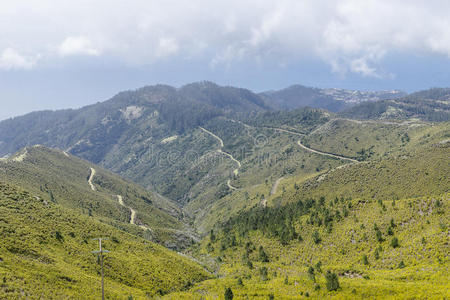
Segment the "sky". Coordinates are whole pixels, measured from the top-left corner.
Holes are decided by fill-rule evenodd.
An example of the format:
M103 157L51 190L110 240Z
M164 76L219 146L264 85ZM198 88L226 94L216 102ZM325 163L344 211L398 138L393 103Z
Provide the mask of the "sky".
M221 84L248 88L256 92L283 88L293 84L302 84L307 86L370 90L398 89L409 92L435 87L450 87L450 1L442 0L363 0L158 0L15 0L0 2L0 120L37 110L50 109L75 108L106 100L121 91L159 83L180 86L194 81L207 80Z

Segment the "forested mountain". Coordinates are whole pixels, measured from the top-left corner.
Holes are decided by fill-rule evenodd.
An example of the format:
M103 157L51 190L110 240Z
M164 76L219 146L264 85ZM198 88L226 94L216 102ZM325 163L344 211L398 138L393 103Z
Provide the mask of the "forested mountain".
M323 89L307 87L300 85L294 85L281 90L264 92L260 94L269 103L274 107L280 109L292 109L309 106L309 107L320 108L335 112L345 109L360 103L377 101L381 100L398 98L406 95L405 93L396 90L390 91L357 91L341 89Z
M434 88L429 90L417 92L394 100L388 100L364 103L348 109L342 112L342 115L348 117L362 119L398 119L417 118L428 121L436 122L449 121L450 119L450 89L446 88Z

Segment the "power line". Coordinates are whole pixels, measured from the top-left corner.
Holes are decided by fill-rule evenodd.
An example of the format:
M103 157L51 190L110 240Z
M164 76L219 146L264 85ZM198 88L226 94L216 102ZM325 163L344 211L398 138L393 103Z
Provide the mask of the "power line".
M92 240L98 240L99 242L99 250L95 251L92 251L92 253L98 254L100 255L101 271L101 282L102 296L102 300L104 300L104 280L103 261L103 253L109 253L110 251L103 249L102 244L102 240L106 240L109 238L95 238Z

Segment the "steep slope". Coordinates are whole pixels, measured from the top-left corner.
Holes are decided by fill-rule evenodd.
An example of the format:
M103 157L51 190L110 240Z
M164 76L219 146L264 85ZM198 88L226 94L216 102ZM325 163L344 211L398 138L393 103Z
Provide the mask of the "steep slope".
M141 229L149 229L150 233L143 231L137 226L127 226L126 230L165 244L172 244L177 237L169 237L172 235L169 230L180 230L185 228L183 214L178 206L168 200L153 194L141 187L88 162L61 151L53 150L40 146L28 147L7 159L0 161L0 173L3 179L25 188L46 201L53 202L87 215L92 216L120 228L124 228L125 224L144 225ZM190 237L184 242L180 240L180 246L186 243L190 243ZM119 196L126 205L122 205L118 200Z
M4 182L2 177L0 184L0 235L2 242L0 246L0 276L2 280L0 287L0 299L97 299L101 298L100 279L100 268L96 255L91 253L98 248L98 242L91 239L98 237L108 237L103 246L111 252L106 254L104 263L105 275L105 295L107 299L124 299L130 296L139 299L146 299L171 292L185 289L193 283L207 278L208 274L196 263L163 247L119 230L112 226L99 222L94 218L81 215L63 207L40 198L40 194L33 194Z
M323 89L307 87L300 85L294 85L281 90L264 92L260 94L272 106L279 109L294 109L306 106L316 108L320 108L335 112L339 111L357 104L369 101L377 101L387 99L394 99L405 95L405 93L398 91L358 91L339 89Z

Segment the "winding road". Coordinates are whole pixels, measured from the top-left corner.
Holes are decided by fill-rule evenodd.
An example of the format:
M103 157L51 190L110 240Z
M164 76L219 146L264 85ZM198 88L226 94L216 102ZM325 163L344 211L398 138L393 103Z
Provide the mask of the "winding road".
M148 227L143 225L137 225L136 223L136 219L137 211L132 208L126 205L125 204L121 195L116 195L118 200L119 204L126 208L130 210L131 215L130 220L130 224L136 225L145 230L150 230L151 232L151 228ZM96 171L95 169L91 167L91 171L89 179L88 178L88 183L93 191L97 191L97 190L92 181L96 173Z
M270 190L270 195L274 195L276 193L278 186L282 179L284 179L284 177L281 177L277 179L272 187L271 192Z
M355 159L336 154L324 152L319 150L313 149L301 143L301 140L298 140L297 144L302 148L307 151L321 155L322 155L339 159L354 162L356 163L360 161L358 161ZM277 131L295 135L300 136L305 136L305 134L292 131L280 128L268 127L262 127L260 128L271 129Z
M199 127L201 130L215 138L217 140L218 140L220 147L217 151L222 154L230 158L231 160L237 164L237 168L233 170L233 173L236 177L239 173L239 169L241 168L241 162L234 158L231 154L224 151L222 149L224 146L223 140L219 137L210 131L202 127ZM231 179L228 179L226 183L228 187L232 190L236 190L239 189L231 185Z
M95 169L91 167L90 170L91 168L90 178L89 176L88 182L90 186L93 191L96 191L96 187L94 185L92 181L94 176L95 176L96 172L96 170Z
M313 149L308 147L301 143L300 139L297 143L300 147L310 152L322 155L339 159L344 160L350 161L356 163L360 162L359 161L348 157L342 156L336 154L328 153Z
M126 205L125 204L121 195L116 195L118 199L119 204L126 208L130 210L131 214L130 220L130 224L139 226L142 229L146 230L150 230L151 232L151 228L148 227L144 225L137 225L136 222L136 210Z

